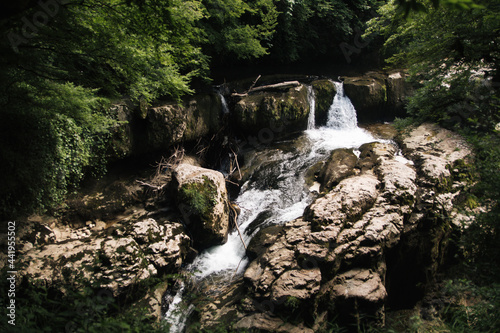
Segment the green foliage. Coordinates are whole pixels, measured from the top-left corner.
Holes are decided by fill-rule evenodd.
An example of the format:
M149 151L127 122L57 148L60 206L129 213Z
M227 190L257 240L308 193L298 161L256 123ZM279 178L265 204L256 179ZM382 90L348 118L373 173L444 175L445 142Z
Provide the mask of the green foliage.
M447 296L452 298L452 302L444 311L443 316L450 328L454 332L492 332L500 330L500 284L496 283L486 286L479 286L467 279L460 279L456 280L448 280L444 291Z
M226 63L231 61L231 58L244 59L249 59L263 56L267 54L270 40L274 32L278 13L272 0L242 1L244 0L203 0L202 2L208 13L207 17L201 22L203 30L207 37L208 46L206 53L212 55L215 61Z
M133 101L147 103L165 95L175 99L192 92L188 84L193 77L206 75L208 61L201 51L201 31L195 24L205 16L201 2L174 0L167 3L157 0L135 2L116 0L90 0L84 2L67 0L64 5L54 2L53 15L44 23L28 21L42 12L42 7L35 6L5 20L0 28L0 33L8 38L0 39L0 101L1 109L0 118L1 134L0 170L3 183L0 192L0 217L11 220L18 215L54 207L63 200L67 192L77 187L84 176L90 172L97 175L104 173L108 154L113 151L113 132L119 124L116 114L109 113L109 99L129 95Z
M339 0L332 1L327 0L314 1L310 0L298 1L281 0L277 1L276 5L280 13L278 20L278 27L272 41L271 57L282 62L291 62L319 57L326 55L330 56L341 55L339 45L343 42L352 43L353 38L365 28L365 22L369 17L373 16L374 10L378 5L378 1L370 0L343 1Z
M203 218L209 218L211 212L213 208L217 202L217 189L214 182L204 175L202 183L190 183L183 185L180 191L180 201L188 204L194 213L198 215Z
M94 288L89 285L77 290L70 286L65 286L63 293L40 284L30 283L24 283L16 289L16 326L9 325L5 319L0 322L0 331L5 332L93 332L97 333L106 332L169 332L165 323L157 323L148 317L144 308L121 304L119 299L113 297L111 292L104 289ZM4 271L0 285L3 290L8 290L5 284L7 280ZM8 298L2 298L2 316L6 319L6 306L3 302Z
M415 13L405 20L398 14L397 2L391 1L379 10L381 16L370 21L369 33L379 33L386 37L385 50L390 57L387 62L395 66L409 67L412 80L419 89L409 101L408 112L419 121L429 120L437 122L447 127L471 128L484 131L491 131L500 120L498 84L498 79L500 15L500 4L496 1L477 1L481 6L471 5L469 10L456 10L451 1L443 2L449 4L434 9L429 1L419 3L426 8L426 13Z

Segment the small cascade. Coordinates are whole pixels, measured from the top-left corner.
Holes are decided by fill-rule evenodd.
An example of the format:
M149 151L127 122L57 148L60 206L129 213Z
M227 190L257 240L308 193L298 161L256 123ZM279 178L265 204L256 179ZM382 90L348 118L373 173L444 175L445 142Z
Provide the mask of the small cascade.
M357 128L357 122L356 111L350 100L344 93L344 89L343 82L334 82L337 92L335 96L332 104L329 109L328 114L327 127L333 129L353 129Z
M312 86L307 86L308 97L309 107L309 115L308 119L307 130L311 130L315 128L315 94L314 90Z
M225 98L224 94L220 91L217 92L217 93L220 98L222 106L222 113L225 114L229 114L229 109L226 98Z

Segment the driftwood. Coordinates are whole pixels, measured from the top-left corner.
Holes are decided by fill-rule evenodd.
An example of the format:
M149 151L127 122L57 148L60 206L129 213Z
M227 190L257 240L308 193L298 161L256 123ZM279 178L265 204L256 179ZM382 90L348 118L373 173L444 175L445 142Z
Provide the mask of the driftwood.
M238 225L237 220L238 214L236 210L232 205L232 204L228 202L228 206L230 207L233 212L234 216L233 220L234 224L235 225L239 235L241 241L246 251L247 247L245 243L241 232Z
M261 86L256 87L252 87L247 91L244 93L233 93L232 96L239 97L244 97L253 92L269 90L280 89L296 87L300 85L300 81L285 81L287 82L282 82L280 83Z

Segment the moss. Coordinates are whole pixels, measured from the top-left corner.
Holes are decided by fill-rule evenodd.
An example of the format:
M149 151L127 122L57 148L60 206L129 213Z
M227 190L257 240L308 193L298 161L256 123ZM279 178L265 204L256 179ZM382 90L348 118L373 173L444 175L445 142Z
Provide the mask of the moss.
M199 216L204 220L208 220L212 211L217 202L217 188L213 181L206 176L203 176L203 182L197 183L189 183L182 186L180 192L180 197L181 201L186 203L189 206L193 213Z

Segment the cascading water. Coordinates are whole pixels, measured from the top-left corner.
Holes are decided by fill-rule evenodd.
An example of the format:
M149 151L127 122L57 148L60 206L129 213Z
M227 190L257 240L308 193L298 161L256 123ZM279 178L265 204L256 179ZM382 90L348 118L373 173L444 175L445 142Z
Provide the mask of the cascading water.
M357 127L357 122L356 111L349 98L345 96L344 91L343 82L334 82L336 89L336 94L333 101L328 113L327 127L334 129L353 129Z
M218 94L221 100L222 108L222 112L223 114L227 114L229 113L229 109L226 98L225 97L221 92L218 92Z
M242 186L236 202L242 209L237 222L244 241L247 245L251 239L258 231L267 226L284 223L302 216L305 209L314 199L313 193L306 185L306 173L309 168L321 160L325 160L333 149L342 148L357 148L365 143L375 141L370 134L357 127L355 110L347 96L344 95L342 83L335 83L337 91L329 111L327 126L316 129L314 125L314 95L311 87L309 91L310 115L313 120L309 121L308 130L301 136L295 140L280 142L273 147L246 153L246 166L253 171L248 180ZM208 249L201 253L187 269L193 277L195 284L209 283L228 284L234 276L243 273L248 263L244 246L237 232L233 231L225 244ZM182 332L187 318L183 310L190 307L182 301L183 286L181 287L170 306L165 318L171 325L170 332Z
M309 112L308 122L307 129L310 130L315 128L315 94L314 90L312 86L307 86L308 97L309 107L310 111Z

